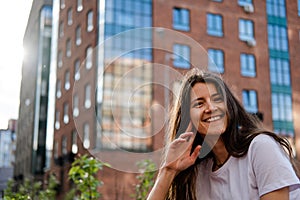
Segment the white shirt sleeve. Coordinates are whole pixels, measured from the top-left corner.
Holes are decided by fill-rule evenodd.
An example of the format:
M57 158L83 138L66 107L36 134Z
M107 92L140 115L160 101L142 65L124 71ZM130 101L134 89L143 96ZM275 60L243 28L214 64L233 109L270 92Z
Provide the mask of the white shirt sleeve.
M300 188L300 183L291 164L287 155L278 143L271 137L264 134L262 134L255 137L251 143L248 152L251 160L252 166L251 165L256 180L259 196L261 196L272 191L285 187L289 186L290 191Z

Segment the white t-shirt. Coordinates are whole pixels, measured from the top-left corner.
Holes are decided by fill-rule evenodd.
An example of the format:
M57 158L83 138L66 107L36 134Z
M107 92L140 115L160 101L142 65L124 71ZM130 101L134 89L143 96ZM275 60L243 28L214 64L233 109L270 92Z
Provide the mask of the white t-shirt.
M213 161L209 159L199 164L199 167L197 181L197 200L259 200L261 196L272 191L288 186L289 186L291 200L300 200L300 182L296 175L290 162L284 151L276 141L272 137L262 134L255 137L251 143L248 152L245 156L238 158L231 156L225 164L219 169L215 171L212 171Z

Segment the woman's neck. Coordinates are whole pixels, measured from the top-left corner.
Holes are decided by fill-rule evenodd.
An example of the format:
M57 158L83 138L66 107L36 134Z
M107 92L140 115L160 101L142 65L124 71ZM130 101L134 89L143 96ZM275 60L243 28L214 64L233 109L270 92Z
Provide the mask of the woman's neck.
M214 161L217 166L221 166L228 160L229 156L229 154L225 147L225 146L222 140L220 138L214 145L212 150L214 155Z

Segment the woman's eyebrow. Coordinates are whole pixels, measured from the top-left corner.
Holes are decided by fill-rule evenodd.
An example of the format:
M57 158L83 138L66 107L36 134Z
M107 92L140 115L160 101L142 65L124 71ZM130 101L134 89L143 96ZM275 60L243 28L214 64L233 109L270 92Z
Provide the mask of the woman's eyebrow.
M191 101L191 103L192 103L196 101L204 100L204 98L202 97L197 97L197 98ZM217 92L213 94L212 93L211 97L215 97L221 95L219 92Z
M204 100L204 98L203 97L199 97L195 99L190 102L192 103L196 101Z
M222 95L218 92L217 92L213 94L210 96L212 97L218 96Z

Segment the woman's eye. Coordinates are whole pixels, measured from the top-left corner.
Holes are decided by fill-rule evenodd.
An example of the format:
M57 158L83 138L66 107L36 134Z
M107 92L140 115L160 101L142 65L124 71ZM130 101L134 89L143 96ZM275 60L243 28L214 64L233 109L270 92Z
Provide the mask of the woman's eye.
M216 102L223 102L223 100L222 96L217 96L219 97L215 97L213 100Z
M203 103L201 102L197 102L193 104L193 107L199 107L203 105Z

